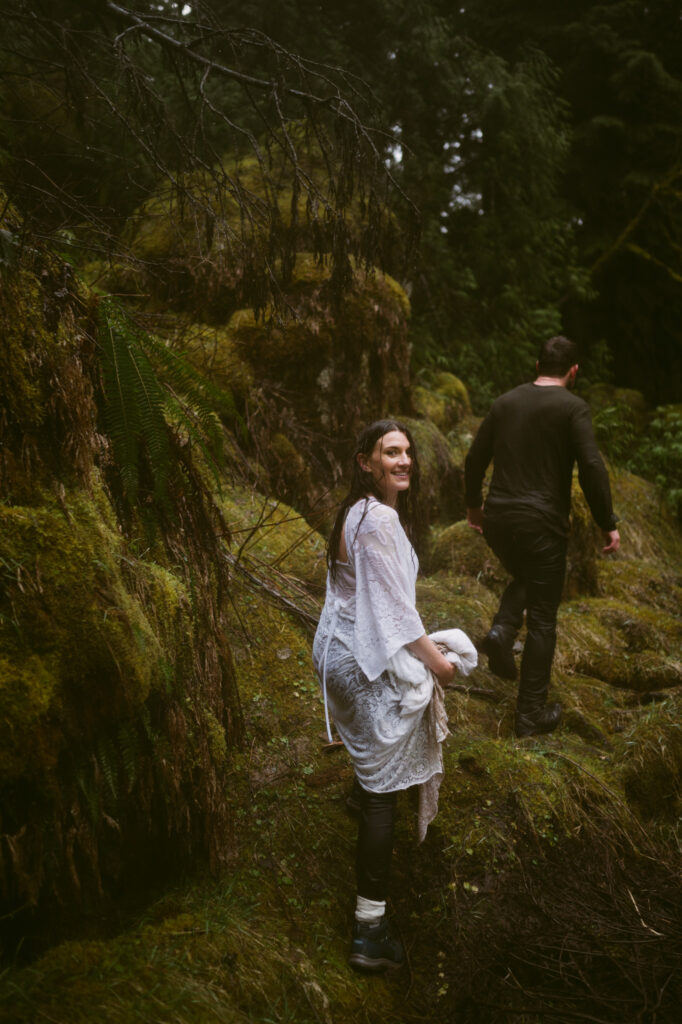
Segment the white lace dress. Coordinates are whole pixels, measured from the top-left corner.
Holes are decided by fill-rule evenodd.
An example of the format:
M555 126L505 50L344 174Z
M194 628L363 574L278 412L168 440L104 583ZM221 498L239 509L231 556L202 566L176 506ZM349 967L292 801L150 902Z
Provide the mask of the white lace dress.
M344 529L349 562L338 562L336 579L328 578L326 599L313 644L313 662L326 690L326 697L336 728L352 758L358 780L365 789L375 792L390 792L426 782L442 770L441 735L425 705L408 709L405 703L407 685L388 668L402 647L422 636L425 631L416 609L415 585L419 563L395 510L373 498L358 501L348 512Z

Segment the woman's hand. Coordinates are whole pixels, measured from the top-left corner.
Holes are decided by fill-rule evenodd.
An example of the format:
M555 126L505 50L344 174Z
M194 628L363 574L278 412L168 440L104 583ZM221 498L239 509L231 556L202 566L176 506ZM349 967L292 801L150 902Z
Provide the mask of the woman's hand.
M438 679L443 687L452 682L456 673L456 668L443 654L432 640L425 633L422 637L406 645L409 651L425 663Z
M445 658L443 659L447 668L444 667L442 672L435 672L437 678L441 686L445 687L454 681L457 671L456 666Z

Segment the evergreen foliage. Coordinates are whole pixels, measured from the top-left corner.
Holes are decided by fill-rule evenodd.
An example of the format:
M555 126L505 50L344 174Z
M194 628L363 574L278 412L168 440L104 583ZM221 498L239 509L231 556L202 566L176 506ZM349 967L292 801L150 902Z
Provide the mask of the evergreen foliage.
M655 482L661 490L672 511L682 524L682 406L659 406L650 423L646 432L632 452L626 463L632 471Z
M166 420L164 415L165 393L140 343L140 336L122 310L110 301L100 303L98 333L104 393L104 417L107 433L111 440L114 458L119 469L125 495L131 503L137 502L140 474L140 462L144 451L148 456L154 492L157 497L165 496L170 462L170 455Z
M559 295L566 331L579 339L588 349L606 339L613 357L616 384L642 390L652 404L678 402L682 391L682 347L679 327L682 311L682 269L680 263L682 216L680 149L682 144L682 83L679 56L682 51L682 24L678 3L668 0L647 4L631 0L613 0L607 3L573 0L550 9L531 0L482 0L471 7L469 23L473 37L508 60L516 60L528 43L543 50L561 72L555 89L571 110L571 146L559 192L574 211L579 264L590 276L591 292Z
M98 306L98 337L103 397L103 417L107 435L111 441L113 458L120 477L124 498L131 507L141 502L140 485L143 480L149 493L143 495L144 500L150 497L166 512L170 511L169 479L177 470L175 447L179 444L198 448L213 475L215 487L220 488L220 471L224 463L224 443L221 423L215 412L216 405L233 410L231 396L210 385L184 358L141 329L121 306L111 299L103 299Z
M264 309L271 300L286 315L286 288L301 250L332 261L331 289L337 296L351 283L350 256L382 266L408 286L413 308L412 338L417 365L434 365L466 377L479 411L493 394L530 373L537 340L559 329L578 338L596 369L599 346L609 346L616 384L642 388L651 404L678 401L682 384L682 305L680 169L682 94L679 66L682 32L678 3L572 0L551 9L532 0L484 0L460 7L438 0L410 4L391 0L331 0L321 8L304 0L258 0L238 6L207 0L190 5L141 3L134 10L113 0L86 9L70 0L35 5L9 0L1 87L4 113L0 128L2 176L33 229L51 233L80 263L95 257L144 269L144 283L121 274L122 291L155 293L155 284L174 266L171 302L177 307L224 323L237 308ZM164 188L172 200L177 235L162 257L136 250L122 227L131 214L158 200ZM414 227L410 204L420 207L422 248L408 266L403 261ZM215 290L203 287L212 273Z

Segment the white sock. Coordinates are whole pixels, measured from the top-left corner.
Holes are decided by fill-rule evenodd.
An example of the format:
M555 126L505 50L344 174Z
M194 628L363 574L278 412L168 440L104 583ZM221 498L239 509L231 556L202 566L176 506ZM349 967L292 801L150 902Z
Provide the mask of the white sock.
M366 923L377 923L385 914L386 901L375 901L362 897L358 895L356 903L355 920Z

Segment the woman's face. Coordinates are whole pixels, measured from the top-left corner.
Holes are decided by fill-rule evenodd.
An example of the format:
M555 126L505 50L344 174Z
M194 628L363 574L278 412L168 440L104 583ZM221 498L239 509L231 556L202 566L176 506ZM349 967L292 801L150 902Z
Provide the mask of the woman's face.
M384 502L395 509L399 493L409 488L412 465L412 453L409 441L405 434L398 430L391 430L378 439L370 455L359 454L357 458L362 469L371 473Z

